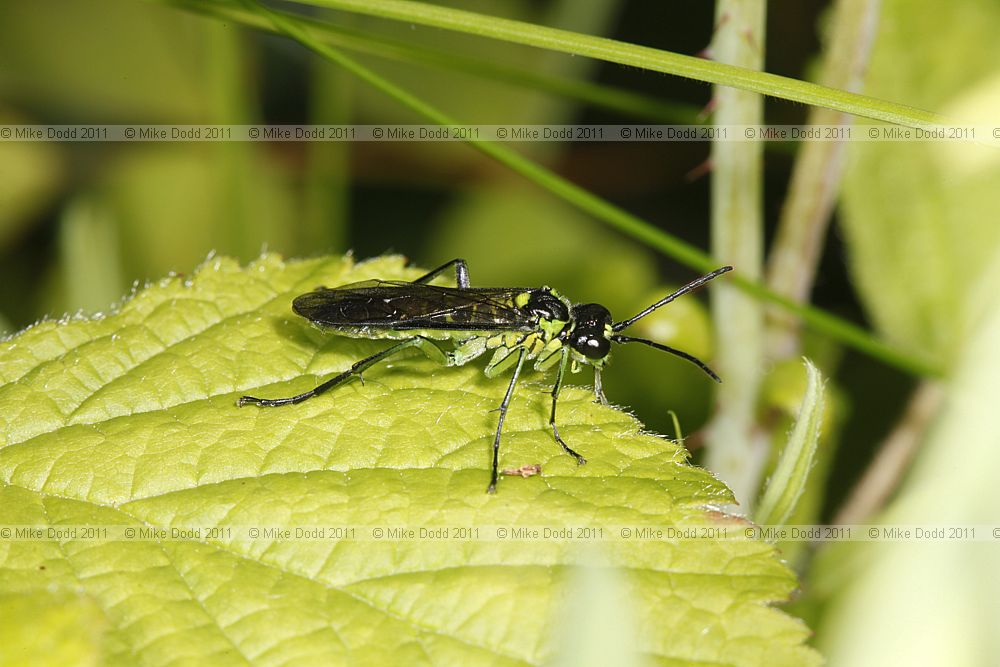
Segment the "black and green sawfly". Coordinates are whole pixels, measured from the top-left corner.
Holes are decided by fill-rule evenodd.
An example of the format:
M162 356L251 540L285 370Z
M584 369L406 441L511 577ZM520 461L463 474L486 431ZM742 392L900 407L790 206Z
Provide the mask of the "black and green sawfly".
M702 361L687 353L656 342L619 333L656 310L733 268L726 265L694 280L626 320L614 322L608 309L597 303L574 304L550 287L530 288L471 288L468 266L463 259L454 259L413 281L368 280L332 288L321 287L293 299L292 310L327 332L349 337L399 340L393 345L353 364L350 368L310 390L294 396L272 399L242 396L237 404L270 407L296 404L329 391L376 364L410 348L417 348L431 359L447 366L460 366L493 350L493 355L483 372L492 379L513 366L513 374L501 403L493 445L491 478L486 492L495 493L498 477L499 448L504 419L525 361L534 360L534 368L540 372L556 367L549 421L555 441L581 465L587 461L562 440L556 422L556 409L567 366L574 373L583 365L593 366L595 399L606 405L600 371L609 362L612 343L641 343L692 362L717 382L722 380ZM436 277L454 267L456 288L429 284ZM450 341L454 347L446 350L436 341Z

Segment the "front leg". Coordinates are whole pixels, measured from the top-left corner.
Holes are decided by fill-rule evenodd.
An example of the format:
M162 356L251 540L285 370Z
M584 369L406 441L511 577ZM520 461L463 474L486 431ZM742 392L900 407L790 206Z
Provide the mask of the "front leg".
M549 423L552 428L554 437L557 442L563 449L567 453L575 458L580 465L586 463L586 459L569 447L561 437L560 437L556 423L556 411L558 398L569 357L569 353L568 348L564 348L561 357L560 363L557 372L556 380L551 393L552 399L552 404Z

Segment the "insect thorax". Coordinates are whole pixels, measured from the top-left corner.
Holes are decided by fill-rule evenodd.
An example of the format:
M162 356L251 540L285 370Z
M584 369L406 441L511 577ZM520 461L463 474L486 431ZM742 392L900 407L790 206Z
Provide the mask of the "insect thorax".
M536 369L545 370L558 360L564 333L570 325L570 303L553 290L546 287L522 291L513 299L513 303L521 312L527 325L522 328L503 331L483 332L472 336L456 345L453 355L454 363L460 365L489 351L494 352L485 370L488 376L495 376L516 362L517 353L524 351L526 360L534 360Z

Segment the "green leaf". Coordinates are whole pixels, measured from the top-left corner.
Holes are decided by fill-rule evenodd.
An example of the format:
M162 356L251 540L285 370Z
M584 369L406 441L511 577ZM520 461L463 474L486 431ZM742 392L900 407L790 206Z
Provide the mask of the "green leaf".
M820 372L809 360L805 360L807 379L806 390L799 408L798 417L781 454L774 472L768 483L756 512L755 521L761 525L783 525L795 510L799 499L804 491L811 472L820 438L824 406L823 380Z
M547 426L549 385L529 374L511 404L501 454L503 468L541 464L540 476L502 478L497 495L485 494L495 412L508 380L488 380L475 365L445 369L419 356L396 359L328 395L294 406L269 409L235 407L242 393L277 397L304 390L386 343L325 335L291 313L290 298L319 284L334 285L377 277L405 279L420 275L395 256L358 264L336 257L289 263L267 254L243 269L230 259L211 259L190 277L171 277L138 292L108 318L43 322L0 344L0 527L18 524L69 530L74 526L161 529L201 527L201 534L181 538L96 540L67 534L57 540L0 540L0 609L52 609L51 613L4 613L4 632L67 638L62 651L76 641L81 664L96 645L102 663L305 664L475 664L534 665L553 661L577 640L566 600L577 599L579 564L603 567L612 573L597 599L634 621L605 641L662 665L812 665L819 657L803 644L808 629L768 604L787 599L797 582L769 545L751 539L647 540L606 539L582 545L567 539L496 539L495 527L580 526L608 531L614 526L715 527L742 534L746 523L709 508L732 497L708 472L688 465L686 452L674 443L645 434L628 414L594 403L589 389L566 387L559 414L562 435L590 460L580 468L554 444ZM315 526L354 531L350 539L320 540L239 537L221 530L243 526ZM375 539L374 528L460 527L480 531L478 539Z
M33 591L25 594L0 594L0 618L5 619L0 625L0 662L6 665L19 664L30 664L34 667L63 667L67 665L100 665L101 639L107 627L107 620L92 598L71 592ZM12 623L7 619L23 619L39 631L26 630L27 623Z
M934 360L937 366L949 367L957 357L974 322L966 306L1000 242L1000 225L996 224L1000 170L996 151L984 146L935 141L849 143L849 165L845 172L842 221L852 260L850 265L862 298L877 329L899 349ZM968 122L994 122L1000 91L995 65L1000 55L1000 5L980 0L955 0L943 14L934 0L889 0L883 4L880 28L866 82L867 92L889 99L906 99L923 106L948 109ZM926 48L914 49L913 44L926 44Z

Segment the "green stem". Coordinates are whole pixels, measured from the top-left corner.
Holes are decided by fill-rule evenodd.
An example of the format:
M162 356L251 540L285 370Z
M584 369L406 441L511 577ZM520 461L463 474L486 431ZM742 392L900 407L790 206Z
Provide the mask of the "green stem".
M913 461L926 437L928 430L939 416L948 393L942 383L933 381L922 381L911 396L904 412L889 435L879 444L872 460L831 522L838 525L860 524L871 521L883 510L911 469Z
M81 196L70 201L64 209L59 221L58 234L58 247L65 289L65 303L61 305L69 312L82 310L91 313L105 311L120 297L122 288L127 282L123 276L121 246L118 227L109 210L95 199Z
M763 304L730 284L720 284L713 289L711 305L716 343L715 365L726 381L718 387L716 395L717 408L708 430L707 464L732 490L738 501L746 508L755 500L768 450L756 423L756 409L764 365L763 326ZM711 149L711 220L713 256L723 263L739 267L743 276L756 282L762 275L764 233L762 203L763 180L762 142L713 141ZM763 68L764 57L766 0L719 0L716 5L716 32L710 48L713 58L750 69ZM724 125L761 125L763 120L763 99L759 94L725 86L716 86L713 99L715 124Z
M829 222L839 189L846 157L846 142L805 142L798 155L768 263L767 284L774 291L796 302L808 302L821 255ZM830 45L827 49L821 79L824 84L851 91L860 90L874 39L880 0L839 0L836 6ZM766 342L772 359L790 358L800 353L800 329L797 321L783 312L771 312ZM852 117L841 112L815 107L810 114L809 123L813 125L848 125Z

